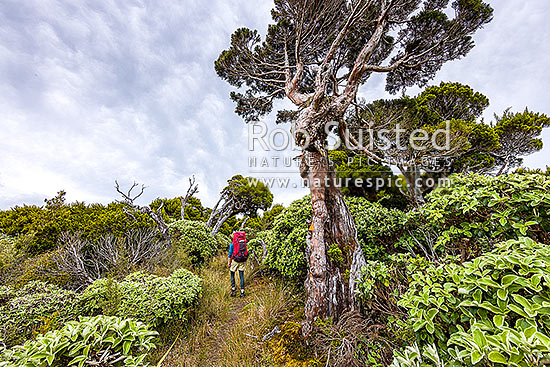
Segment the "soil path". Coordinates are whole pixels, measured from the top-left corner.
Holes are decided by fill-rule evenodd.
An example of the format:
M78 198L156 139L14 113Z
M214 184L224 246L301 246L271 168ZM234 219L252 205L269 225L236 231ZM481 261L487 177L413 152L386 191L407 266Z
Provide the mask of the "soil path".
M238 298L232 298L231 301L232 302L228 319L217 328L217 333L211 337L213 345L209 348L202 365L205 366L211 367L220 365L220 361L223 357L222 352L224 343L227 340L227 336L238 320L238 316L246 304L245 300Z

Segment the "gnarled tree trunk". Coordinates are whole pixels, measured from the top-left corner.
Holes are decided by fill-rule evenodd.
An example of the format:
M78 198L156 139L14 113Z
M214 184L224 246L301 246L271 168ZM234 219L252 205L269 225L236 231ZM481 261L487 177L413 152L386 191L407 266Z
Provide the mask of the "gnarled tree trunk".
M224 207L222 211L221 211L217 220L212 229L211 233L212 235L216 235L219 231L222 226L234 213L232 206L230 207Z
M355 280L359 278L361 268L366 265L362 250L358 242L355 222L345 202L338 186L333 168L329 166L326 149L319 149L320 144L307 146L303 153L301 169L302 177L307 178L311 192L312 208L312 221L307 235L306 256L309 265L305 286L307 297L305 308L305 314L307 322L304 328L304 334L308 336L312 329L313 321L318 317L333 317L337 319L345 310L354 309L356 305L354 292L355 288ZM324 147L324 136L319 136L311 142L321 142Z
M405 178L407 186L407 192L403 194L408 194L409 199L414 205L419 206L423 205L425 202L423 194L423 189L419 186L419 182L422 182L421 178L421 174L418 167L414 166L406 168L399 167L402 173Z

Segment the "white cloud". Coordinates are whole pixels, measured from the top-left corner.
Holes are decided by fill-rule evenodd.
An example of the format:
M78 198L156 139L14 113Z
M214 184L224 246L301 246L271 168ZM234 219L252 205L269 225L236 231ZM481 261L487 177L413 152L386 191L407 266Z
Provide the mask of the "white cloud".
M246 124L233 112L234 106L227 95L231 88L214 74L213 63L219 53L228 46L230 35L237 27L244 26L257 29L263 34L270 19L271 1L241 2L218 0L207 2L196 0L155 2L147 0L84 2L30 0L24 2L5 0L0 5L0 174L0 210L21 203L40 204L45 197L52 197L59 189L66 189L70 200L109 202L117 198L113 185L116 178L125 187L136 181L148 186L142 201L146 203L158 196L171 197L182 195L187 189L187 177L196 174L199 185L199 197L208 205L213 205L220 190L231 176L238 173L249 175ZM547 42L550 32L544 16L549 14L550 4L544 0L536 0L523 3L507 0L494 2L496 19L476 37L478 45L465 59L446 65L436 80L463 81L486 94L492 101L490 112L500 112L509 105L521 110L527 105L534 110L549 113L546 89L550 82L549 75L545 68L550 62ZM361 94L369 99L385 97L382 78L373 78ZM303 195L307 190L274 188L275 201L286 203ZM531 165L543 166L550 146L542 154L528 158ZM545 132L545 141L550 145L550 134ZM294 155L285 151L281 156Z

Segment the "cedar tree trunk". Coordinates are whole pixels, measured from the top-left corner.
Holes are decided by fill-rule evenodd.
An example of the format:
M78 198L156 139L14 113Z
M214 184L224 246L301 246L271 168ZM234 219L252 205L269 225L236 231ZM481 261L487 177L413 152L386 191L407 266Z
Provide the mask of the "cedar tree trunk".
M318 317L332 317L336 320L344 311L355 308L356 304L354 295L355 285L355 280L359 278L361 268L366 265L362 250L358 242L355 222L344 200L340 189L337 185L336 176L333 168L329 166L326 150L313 147L324 146L325 138L322 133L317 134L311 132L312 144L305 148L302 155L301 173L303 178L307 178L311 193L312 207L312 221L308 231L306 247L306 258L309 265L305 286L307 297L305 308L305 314L307 323L304 327L304 334L309 335L313 326L313 322ZM316 132L323 131L324 124L318 122L303 125L303 119L298 118L298 127L303 126L317 126ZM306 113L300 117L308 117ZM298 135L297 141L301 141Z

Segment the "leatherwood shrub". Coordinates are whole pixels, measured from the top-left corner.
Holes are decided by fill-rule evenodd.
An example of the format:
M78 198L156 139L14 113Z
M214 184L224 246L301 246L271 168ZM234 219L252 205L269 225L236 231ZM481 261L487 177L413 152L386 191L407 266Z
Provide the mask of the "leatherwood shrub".
M78 303L79 296L76 292L65 290L56 286L39 281L33 281L18 289L4 286L0 288L0 339L4 338L3 342L8 345L13 345L31 337L34 332L43 328L46 323L49 328L54 328L67 321L75 319L79 314Z
M304 278L307 267L305 256L306 236L312 213L310 195L294 202L275 218L272 230L258 233L256 239L264 241L267 246L267 255L264 262L268 267L275 270L284 276L298 280ZM345 200L356 222L359 242L367 259L372 260L385 258L389 254L395 251L395 244L400 237L405 219L405 213L399 210L386 208L377 203L373 203L364 198L346 197ZM259 251L258 241L256 241L251 245L254 250Z
M494 250L462 265L452 262L438 266L432 265L422 272L415 273L408 291L397 304L408 311L407 327L415 332L419 350L433 362L434 355L450 365L535 366L550 356L550 248L526 237L497 244ZM417 365L412 359L414 347L403 354L397 353L395 364L400 366Z
M202 290L200 278L189 271L184 269L179 269L167 277L160 277L140 272L131 274L119 282L111 279L99 279L87 288L79 298L82 314L87 315L109 314L125 318L133 318L144 322L151 326L156 327L170 320L185 320L189 309L195 305L199 298Z
M48 200L43 207L23 205L4 211L0 211L0 231L12 237L33 234L24 247L18 246L18 250L22 250L31 255L37 255L55 249L59 242L61 234L65 232L74 233L79 232L87 240L92 242L106 235L112 235L121 238L131 229L143 228L154 228L154 222L144 213L135 213L134 217L138 221L130 220L123 210L124 205L120 203L112 203L107 205L97 204L88 205L78 202L69 204L65 204L65 192L61 191L55 198Z
M407 235L402 238L400 246L427 257L433 258L442 254L461 255L463 261L491 250L495 243L524 236L529 237L541 243L550 244L550 178L543 174L506 174L496 177L477 175L453 175L451 186L437 189L428 195L426 205L408 213L406 223Z
M198 265L202 264L209 260L216 252L217 248L222 246L228 246L229 242L225 243L224 239L221 235L216 237L212 236L209 229L204 222L196 221L181 220L169 224L170 231L175 247L184 251L185 255L189 257L191 264Z
M155 347L154 340L158 333L148 330L147 325L130 319L122 319L115 317L98 316L90 318L81 316L80 321L71 321L59 330L55 330L39 336L35 340L27 341L24 345L15 347L0 354L0 367L55 366L82 366L87 365L121 367L144 367L149 365L143 362L150 351Z

